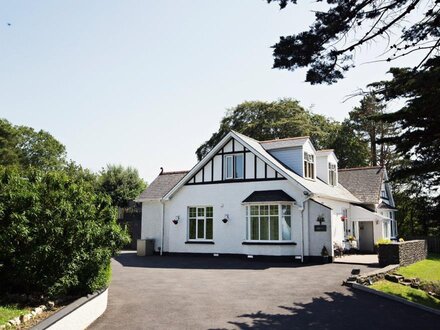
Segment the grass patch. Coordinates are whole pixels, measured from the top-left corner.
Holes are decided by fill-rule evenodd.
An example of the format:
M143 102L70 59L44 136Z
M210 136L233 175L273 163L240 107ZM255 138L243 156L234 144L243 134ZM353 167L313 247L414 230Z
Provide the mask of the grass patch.
M375 290L390 294L403 298L409 301L417 303L433 308L440 310L440 300L428 295L425 291L413 288L384 280L373 283L370 287Z
M418 262L408 266L399 268L397 272L406 278L412 278L416 277L424 281L440 281L440 255L429 255L427 259Z
M29 312L31 310L28 308L23 308L16 304L8 304L6 305L0 306L0 325L4 324L11 319L21 315L21 314L25 314Z

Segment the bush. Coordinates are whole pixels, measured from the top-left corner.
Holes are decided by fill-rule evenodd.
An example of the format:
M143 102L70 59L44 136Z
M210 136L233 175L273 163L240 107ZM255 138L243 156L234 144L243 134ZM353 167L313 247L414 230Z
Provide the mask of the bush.
M129 241L128 235L116 224L116 210L111 205L110 196L96 191L96 178L88 172L76 167L72 166L66 170L44 172L36 169L22 170L0 167L0 259L3 263L0 273L1 288L5 291L43 293L51 296L85 294L104 287L108 284L110 273L110 259L125 244Z
M381 244L390 244L391 242L391 240L390 239L382 238L378 240L375 244L377 246Z

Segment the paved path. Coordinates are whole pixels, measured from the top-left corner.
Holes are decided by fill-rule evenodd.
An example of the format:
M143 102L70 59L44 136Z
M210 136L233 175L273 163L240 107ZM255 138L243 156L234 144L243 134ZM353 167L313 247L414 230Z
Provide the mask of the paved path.
M136 257L135 253L123 253L112 262L113 278L110 288L108 309L101 318L91 325L90 329L255 329L387 329L439 329L440 317L404 305L362 292L354 291L341 285L342 280L346 278L354 266L365 272L372 269L365 266L355 266L344 264L333 264L305 266L280 263L271 263L235 258L193 257Z
M359 255L344 255L341 257L335 258L335 263L343 263L355 265L357 264L360 265L368 265L375 266L379 267L378 255L376 254L363 254Z

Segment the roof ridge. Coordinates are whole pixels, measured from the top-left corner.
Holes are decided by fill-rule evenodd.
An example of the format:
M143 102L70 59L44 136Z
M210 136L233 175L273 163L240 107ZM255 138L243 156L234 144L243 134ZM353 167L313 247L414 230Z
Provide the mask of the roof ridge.
M180 171L175 171L163 172L158 175L165 175L178 174L182 174L190 172L187 170L182 170Z
M276 142L280 141L291 140L301 139L310 138L310 136L301 136L297 137L291 137L278 139L274 139L268 140L259 141L257 142L264 143Z
M337 170L339 171L349 171L360 170L377 169L381 169L384 167L380 166L367 166L365 167L361 167L347 168Z

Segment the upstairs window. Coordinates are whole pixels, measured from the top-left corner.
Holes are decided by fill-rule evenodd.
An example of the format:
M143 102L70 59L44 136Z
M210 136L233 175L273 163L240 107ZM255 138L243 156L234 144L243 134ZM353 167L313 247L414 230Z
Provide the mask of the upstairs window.
M329 184L333 186L335 186L337 185L336 168L336 164L329 163Z
M244 177L244 161L243 156L242 154L238 154L236 155L229 155L225 156L224 170L225 174L225 179L229 180L234 179L243 179Z
M304 177L313 179L315 178L314 167L314 155L313 155L306 152L304 154Z

